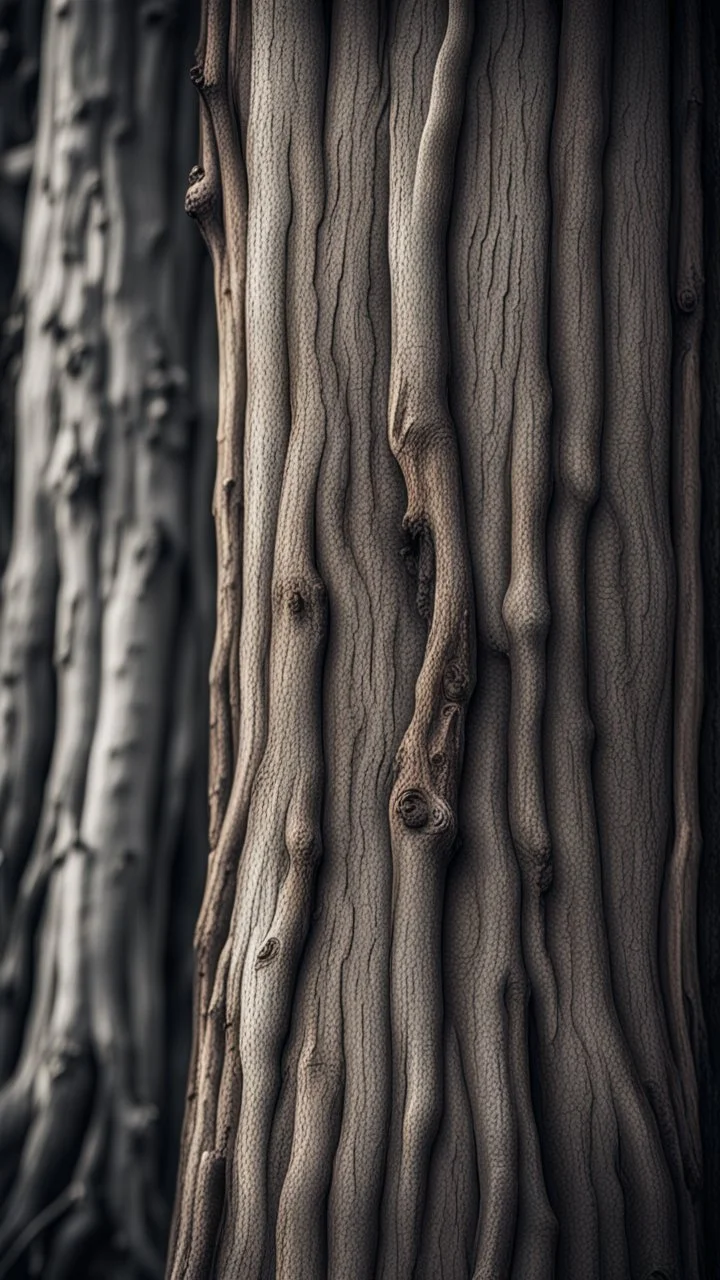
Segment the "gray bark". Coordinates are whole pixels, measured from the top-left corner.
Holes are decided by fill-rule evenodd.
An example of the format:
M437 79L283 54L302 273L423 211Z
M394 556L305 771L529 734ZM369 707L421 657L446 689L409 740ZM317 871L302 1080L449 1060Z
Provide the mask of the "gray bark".
M17 294L25 324L15 403L13 527L0 616L0 826L2 909L0 940L0 1275L161 1275L177 1137L179 1076L186 1068L187 1036L174 1043L174 1026L189 1019L187 965L167 1001L169 957L187 956L205 840L204 749L205 704L199 673L206 668L212 561L207 535L208 447L200 427L214 418L213 395L193 406L189 376L213 383L212 312L201 301L202 254L179 206L196 130L192 94L178 92L194 34L193 15L171 3L69 0L44 6L37 132ZM27 5L23 19L39 18L40 5Z

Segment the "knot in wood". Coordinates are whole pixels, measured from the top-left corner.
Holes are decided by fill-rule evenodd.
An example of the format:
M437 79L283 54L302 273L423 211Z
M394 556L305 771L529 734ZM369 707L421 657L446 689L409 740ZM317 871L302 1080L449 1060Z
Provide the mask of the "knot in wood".
M216 203L215 194L209 183L205 182L206 172L196 165L189 175L189 183L185 199L185 213L193 219L208 219L214 211Z
M204 70L202 64L196 63L190 68L189 75L192 83L199 88L204 85Z
M400 818L406 827L413 829L419 829L425 827L430 819L430 807L425 793L418 789L408 789L398 797L396 807Z
M80 376L86 358L90 352L90 346L83 338L76 336L71 339L68 345L65 366L68 376L74 379Z
M467 673L462 664L456 660L451 660L447 663L443 676L443 693L448 702L461 703L466 699L469 685Z
M302 593L297 588L291 591L288 600L288 611L294 616L299 616L304 611L305 603Z
M451 808L441 797L437 796L434 800L431 810L431 822L434 831L439 832L454 830L455 824L455 820L453 812Z
M279 940L275 937L269 937L261 947L256 957L255 968L259 969L268 965L275 957L279 950Z
M689 314L693 312L697 305L697 290L689 284L678 290L677 301L679 310L685 314Z

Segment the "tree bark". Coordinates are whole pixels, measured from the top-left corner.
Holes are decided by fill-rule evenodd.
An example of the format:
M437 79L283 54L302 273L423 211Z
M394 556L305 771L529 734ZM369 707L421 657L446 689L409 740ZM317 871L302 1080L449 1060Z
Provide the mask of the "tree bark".
M700 410L717 392L713 371L699 376L704 314L701 46L713 49L714 22L691 0L666 8L646 1L553 0L371 4L206 0L194 78L201 95L201 155L186 196L213 259L221 358L215 520L219 562L218 625L211 675L210 862L196 937L194 1037L168 1277L275 1277L698 1277L703 1274L701 1132L713 1112L708 1062L697 963L696 911L701 842L698 776L703 681L700 540ZM716 197L715 135L708 118L708 207ZM716 930L702 934L712 970ZM713 824L710 771L703 802Z
M183 839L197 857L205 841L205 804L187 799L194 771L205 777L204 751L195 747L206 705L196 675L205 649L200 603L213 567L202 525L207 471L190 395L188 372L213 379L213 353L196 342L201 263L194 240L172 204L196 131L193 113L182 107L178 76L188 57L187 14L172 3L58 0L44 7L37 134L18 289L25 325L15 408L15 481L12 544L4 578L0 638L0 827L2 900L0 1042L0 1275L161 1275L168 1216L161 1190L177 1142L167 1098L177 1073L166 1005L168 951L188 948L184 888L172 879ZM184 854L193 915L197 904L197 877ZM192 487L199 517L187 519L194 461L200 478ZM39 5L28 5L25 19L39 15Z

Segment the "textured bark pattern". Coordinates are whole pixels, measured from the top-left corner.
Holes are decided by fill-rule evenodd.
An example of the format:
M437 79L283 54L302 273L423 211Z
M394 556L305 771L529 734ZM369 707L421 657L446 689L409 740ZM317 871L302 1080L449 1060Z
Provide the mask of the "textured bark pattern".
M186 325L200 266L195 238L171 211L171 191L178 186L178 152L192 148L196 121L175 101L179 70L188 55L176 8L171 3L57 0L44 8L37 135L18 293L25 321L16 403L14 522L0 618L0 797L2 924L0 935L0 1275L160 1275L168 1214L160 1189L176 1139L165 1103L173 1088L166 1035L166 962L173 867L182 837L204 845L205 804L193 813L186 800L196 753L199 628L189 578L196 571L208 577L208 553L188 518L191 454ZM173 281L175 254L184 253L185 278ZM30 4L25 22L39 22L40 5Z
M523 0L397 0L395 5L206 0L195 79L201 92L202 154L186 197L213 256L222 352L216 522L221 567L213 687L210 866L197 937L194 1046L168 1275L173 1278L339 1277L690 1279L702 1275L697 1061L705 1055L694 924L700 845L697 784L702 675L698 465L703 256L699 151L703 96L697 2L682 0L670 15L650 0Z

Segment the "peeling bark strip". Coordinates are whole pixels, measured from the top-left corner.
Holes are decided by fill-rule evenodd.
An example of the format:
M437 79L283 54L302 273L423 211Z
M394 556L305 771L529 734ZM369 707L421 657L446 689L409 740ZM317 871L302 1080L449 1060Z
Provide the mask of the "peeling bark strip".
M243 485L242 460L246 373L244 355L245 267L247 224L247 183L236 123L228 87L228 48L231 30L230 5L227 0L215 0L207 6L202 48L190 74L202 102L201 121L202 164L191 171L185 210L198 221L213 262L219 340L219 389L216 480L213 507L216 531L218 572L216 640L210 670L210 850L217 847L233 776L233 767L239 747L240 685L238 668L241 589Z

